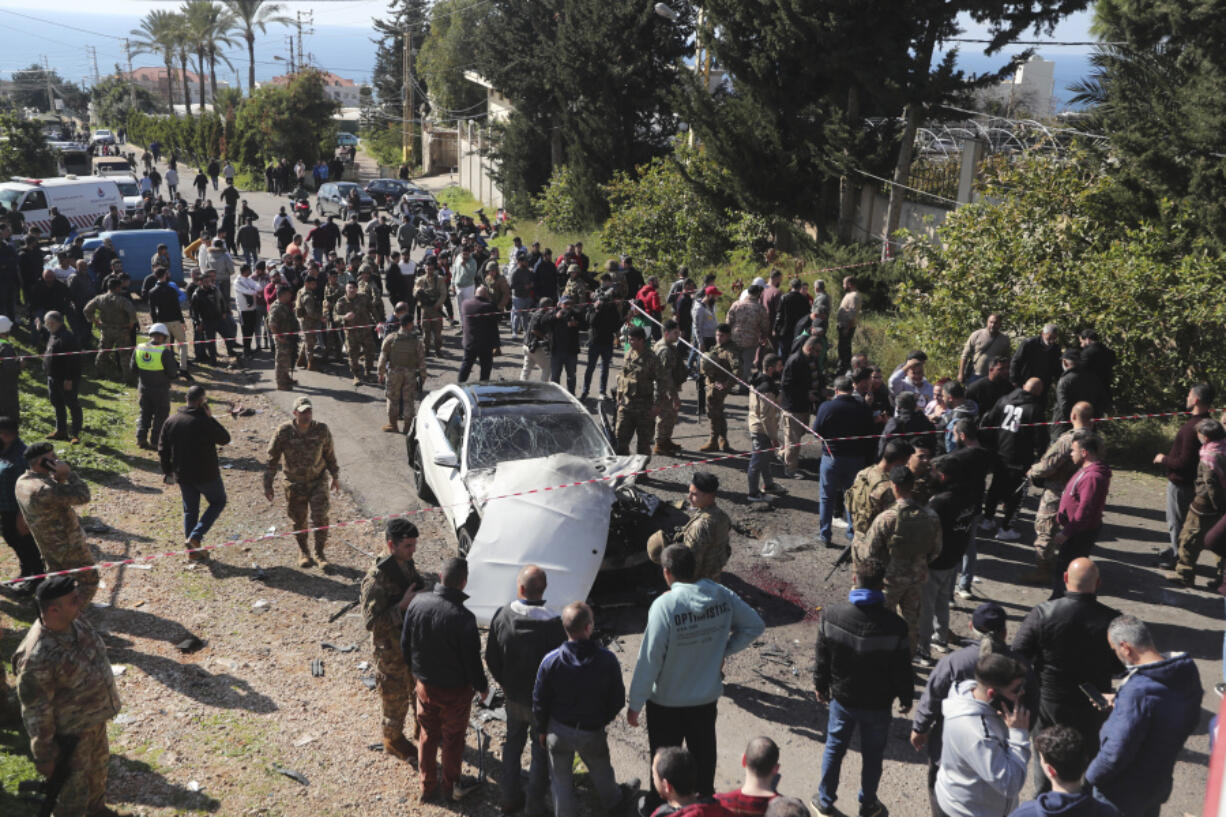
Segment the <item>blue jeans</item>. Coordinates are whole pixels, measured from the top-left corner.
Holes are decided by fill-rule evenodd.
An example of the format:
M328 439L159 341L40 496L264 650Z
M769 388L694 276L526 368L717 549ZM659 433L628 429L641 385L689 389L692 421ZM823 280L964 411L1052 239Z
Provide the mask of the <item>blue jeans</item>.
M823 542L832 542L831 525L836 499L844 494L852 485L858 472L864 467L863 457L853 456L844 456L832 457L825 453L821 458L820 469L819 535ZM847 534L849 541L853 536L850 513L848 509L846 513L848 523Z
M519 800L524 792L521 780L521 759L525 743L530 743L530 763L525 811L530 814L542 814L545 810L545 793L549 783L549 756L547 751L540 743L537 730L532 724L532 707L511 701L506 701L507 724L502 753L501 798L506 803L513 803Z
M512 307L510 317L511 328L513 335L519 335L526 331L525 327L528 318L523 311L532 307L534 303L532 297L520 297L512 296Z
M597 360L600 359L600 393L607 393L609 371L613 355L613 343L601 344L593 343L589 345L589 354L585 370L583 394L590 392L591 383L595 369Z
M183 511L184 532L185 538L202 540L226 506L227 498L222 478L218 477L214 480L204 483L180 483ZM208 506L203 515L199 513L201 496L207 500Z
M975 567L977 559L977 549L978 527L979 523L982 518L982 514L976 514L972 521L968 545L961 562L960 573L957 584L957 589L970 591L975 574Z
M859 803L871 805L877 801L877 790L882 774L883 755L889 732L891 713L889 709L879 710L849 708L832 699L829 705L826 744L822 760L821 775L818 796L822 807L830 807L836 799L842 760L849 747L851 738L858 725L860 731L860 745L862 761Z

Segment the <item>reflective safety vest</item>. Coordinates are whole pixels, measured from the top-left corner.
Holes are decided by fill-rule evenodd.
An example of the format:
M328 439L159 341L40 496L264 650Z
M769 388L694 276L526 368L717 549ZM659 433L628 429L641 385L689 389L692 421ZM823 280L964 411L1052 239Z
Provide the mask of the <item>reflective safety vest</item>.
M138 369L145 371L164 371L162 353L166 350L167 346L158 346L150 344L141 344L136 347L136 362Z

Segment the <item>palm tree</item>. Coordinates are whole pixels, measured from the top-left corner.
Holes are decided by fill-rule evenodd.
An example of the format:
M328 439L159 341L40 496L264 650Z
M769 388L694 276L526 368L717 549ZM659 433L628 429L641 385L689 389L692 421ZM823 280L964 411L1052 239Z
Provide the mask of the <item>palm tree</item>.
M162 56L167 74L167 100L169 105L173 106L174 96L174 64L177 30L179 23L179 15L165 10L155 10L149 12L141 21L140 28L131 30L133 54L158 54Z
M187 116L192 117L192 107L188 77L188 71L191 48L186 18L183 13L176 14L175 27L173 31L173 40L176 55L179 61L181 72L180 76L185 107Z
M247 45L249 59L248 96L253 92L255 85L254 48L257 27L261 33L266 33L266 24L290 24L294 20L282 14L283 7L277 3L270 3L263 0L223 0L234 22L235 30L240 32Z
M230 67L230 62L220 50L220 46L231 46L235 43L226 35L233 27L233 20L224 8L211 0L186 0L182 12L186 18L190 47L195 51L201 82L199 97L201 108L204 104L204 93L203 80L206 64L209 70L210 88L214 99L217 93L216 66L218 59Z

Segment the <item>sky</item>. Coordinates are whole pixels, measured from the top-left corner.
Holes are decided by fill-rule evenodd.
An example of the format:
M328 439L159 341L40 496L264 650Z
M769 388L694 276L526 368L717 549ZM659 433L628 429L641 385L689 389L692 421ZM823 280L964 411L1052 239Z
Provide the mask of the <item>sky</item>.
M126 65L122 40L150 9L177 9L180 0L112 0L100 14L98 0L48 0L39 6L31 6L30 0L0 0L0 32L4 32L5 49L0 52L0 76L4 77L46 57L63 78L80 83L92 74L92 65L84 46L95 45L98 53L98 69L103 76L112 72L115 64ZM304 50L313 56L311 63L356 82L369 82L374 56L372 18L386 14L388 0L280 0L288 14L312 12L315 30L304 37ZM290 27L274 26L256 39L257 83L286 72L286 62L275 59L287 56ZM1038 46L1037 54L1056 63L1056 97L1067 98L1066 86L1085 74L1090 46L1066 47ZM1029 39L1089 42L1092 11L1070 15L1051 34L1025 35ZM980 72L997 68L1004 60L984 57L981 44L958 44L961 66L968 71ZM247 78L246 45L240 42L229 54L244 86ZM967 19L963 37L984 37L984 28ZM161 65L158 58L146 55L134 58L134 66ZM235 69L219 69L219 78L235 85ZM1005 49L1005 54L1018 52L1021 47Z

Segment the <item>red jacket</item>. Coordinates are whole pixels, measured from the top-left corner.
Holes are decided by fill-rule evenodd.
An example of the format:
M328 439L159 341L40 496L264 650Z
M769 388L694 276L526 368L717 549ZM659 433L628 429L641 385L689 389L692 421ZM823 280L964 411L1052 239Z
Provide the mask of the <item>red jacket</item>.
M700 798L697 802L675 809L667 804L658 807L653 813L652 817L732 817L731 813L713 798Z
M649 284L645 284L638 292L636 298L642 305L645 310L653 315L658 316L662 314L663 306L658 290Z
M1111 469L1101 461L1082 466L1069 480L1062 494L1058 511L1058 520L1062 532L1067 536L1095 531L1101 526L1111 478Z

